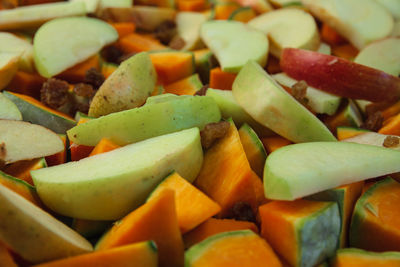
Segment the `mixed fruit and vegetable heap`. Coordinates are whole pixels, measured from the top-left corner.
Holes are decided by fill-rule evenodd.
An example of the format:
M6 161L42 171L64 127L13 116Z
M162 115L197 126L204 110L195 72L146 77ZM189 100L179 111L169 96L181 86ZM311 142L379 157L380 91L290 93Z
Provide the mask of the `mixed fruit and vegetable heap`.
M400 183L400 105L400 0L136 0L77 0L65 1L43 0L6 0L0 2L0 191L0 266L253 266L400 266Z

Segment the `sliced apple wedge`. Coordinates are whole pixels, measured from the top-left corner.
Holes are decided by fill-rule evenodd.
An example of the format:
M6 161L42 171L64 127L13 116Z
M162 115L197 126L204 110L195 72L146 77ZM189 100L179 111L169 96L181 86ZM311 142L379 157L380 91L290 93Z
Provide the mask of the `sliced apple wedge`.
M388 38L370 44L360 51L356 58L355 58L354 62L371 67L377 69L381 70L392 75L397 76L400 74L400 38Z
M17 106L10 100L1 93L0 94L0 119L11 120L22 120L22 115Z
M51 209L61 214L76 218L95 220L112 220L119 219L145 202L148 195L171 171L176 171L191 183L195 179L202 165L203 155L198 128L192 128L178 132L153 138L133 144L105 153L89 157L78 161L32 171L33 180L41 200Z
M18 63L20 58L20 54L16 53L0 53L0 91L4 89L10 82L14 76L18 69Z
M12 163L21 160L27 160L52 155L64 150L64 144L61 138L55 133L39 125L32 124L27 122L10 120L0 120L0 144L2 147L0 155L0 159L8 163Z
M85 4L86 10L89 14L95 14L99 7L100 0L70 0L70 2L83 2Z
M267 37L262 32L237 21L232 21L216 20L206 22L202 25L200 34L203 41L216 56L221 66L223 71L238 73L248 60L254 60L262 66L266 66L269 44Z
M287 48L283 51L280 65L282 70L291 77L298 80L305 80L309 85L329 93L354 99L362 99L377 102L391 101L399 99L400 95L400 78L391 75L379 70L362 65L337 57L311 51L291 48Z
M374 0L376 1L380 4L384 6L392 15L395 19L399 20L400 18L400 1L396 0Z
M390 35L392 31L394 22L390 13L382 6L374 0L302 0L302 3L318 18L330 26L343 36L347 38L353 45L359 49L361 49L371 42L384 38Z
M249 25L261 31L267 35L270 41L270 52L276 57L280 58L281 54L283 48L288 47L299 48L311 50L318 50L320 43L319 32L314 18L308 13L300 9L288 8L286 9L281 9L268 12L256 17L248 22Z
M180 50L191 50L200 48L204 45L200 38L200 30L202 23L206 22L207 18L203 13L195 12L179 12L176 17L176 21L178 34L180 38L182 38L185 42L185 46Z
M395 22L393 30L391 34L392 37L400 37L400 19Z
M71 16L78 16L86 14L86 5L82 2L63 2L51 3L18 7L13 9L3 10L0 11L0 30L21 29L39 26L45 22L55 18Z
M287 200L292 200L333 188L367 179L394 173L400 171L400 151L369 145L341 142L314 142L309 143L290 145L277 150L268 156L264 169L264 182L265 196L270 199Z
M10 33L0 32L0 53L6 52L11 53L15 53L21 55L18 64L18 69L29 72L33 71L34 67L33 62L33 47L31 43Z
M16 193L0 184L0 240L4 241L14 251L23 258L32 263L39 263L77 255L89 252L93 250L92 246L87 240L52 216Z
M41 26L35 35L34 40L34 59L37 70L43 76L48 78L58 74L67 69L87 59L102 49L106 45L111 43L118 39L118 33L111 25L99 19L84 17L70 17L68 18L61 18L50 21Z
M336 140L335 138L325 125L315 116L290 95L269 75L254 61L249 61L239 73L233 85L232 89L233 95L240 106L258 122L284 137L294 142L332 141Z

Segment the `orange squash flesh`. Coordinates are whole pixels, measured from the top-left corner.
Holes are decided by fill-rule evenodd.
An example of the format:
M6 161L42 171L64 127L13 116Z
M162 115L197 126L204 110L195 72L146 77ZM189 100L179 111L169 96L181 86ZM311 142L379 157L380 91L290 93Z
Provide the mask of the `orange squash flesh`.
M393 116L394 116L400 113L400 101L397 101L397 102L383 110L381 113L381 114L385 121L386 120Z
M165 93L170 93L178 95L194 95L202 86L202 84L198 75L199 74L195 74L190 76L172 83L165 86Z
M370 252L358 249L351 248L349 249L344 249L338 250L337 254L334 260L333 259L332 267L362 267L366 266L381 267L391 267L400 266L400 253L396 252L386 252L382 253Z
M42 264L36 265L34 267L69 267L73 266L76 267L99 266L105 267L124 266L147 267L157 267L157 249L155 245L151 240L146 242L143 242L131 244L103 251L98 251L73 257L63 259Z
M40 97L40 91L43 83L46 79L40 76L39 74L35 73L29 73L21 71L17 71L9 85L8 84L7 89L8 91L16 93L30 96L34 98L39 99Z
M158 50L162 50L167 48L167 47L163 45L157 40L153 38L135 33L131 33L119 39L118 45L123 52L127 54L132 53L137 53L147 51Z
M238 202L244 202L250 205L255 213L258 206L258 201L255 193L254 184L254 174L251 169L240 140L239 134L232 121L231 125L226 135L215 143L212 147L205 152L203 166L195 182L196 186L214 200L221 205L221 210L220 217L225 217L229 216L231 208Z
M201 11L205 10L208 6L208 1L202 0L178 0L177 3L179 12L180 11L191 11L195 12L197 11Z
M102 138L99 142L94 148L89 155L90 156L91 156L111 151L120 147L120 146L116 144L110 140L106 138Z
M175 201L178 224L182 234L191 230L220 211L221 209L219 205L179 175L179 174L175 172L168 176L151 194L147 201L150 201L161 194L163 190L170 189L175 191Z
M17 267L17 265L13 259L13 258L6 246L0 241L0 266L5 267Z
M322 24L321 33L321 39L325 42L331 45L337 45L342 44L347 41L341 36L335 30L325 23Z
M158 248L159 254L159 262L160 266L183 266L184 247L177 220L174 195L174 191L170 190L164 190L159 196L146 203L137 209L133 211L112 227L99 241L96 246L96 250L105 250L136 242L147 240L154 240Z
M232 231L239 230L247 230L245 229L251 230L256 233L258 233L258 228L254 223L246 221L239 221L232 219L221 219L211 218L206 221L191 231L187 233L183 236L184 243L186 248L188 248L195 244L200 242L205 239L209 237L219 233Z
M37 158L39 159L27 160L19 161L9 165L5 167L3 171L8 174L15 177L20 179L30 184L31 185L33 185L33 181L30 172L32 170L36 170L42 168L47 167L46 161L42 158Z
M218 68L213 68L210 72L210 80L209 87L214 89L231 90L232 90L232 85L237 75L235 74L222 71L221 68L217 67Z
M339 141L356 136L365 133L370 131L365 129L350 127L340 126L336 128L337 132L337 137Z
M216 20L226 20L231 17L232 13L242 7L234 2L229 2L227 3L219 3L214 7L215 17Z
M113 22L111 24L118 33L120 39L121 38L135 32L136 27L134 23L132 22Z
M57 76L59 78L67 81L70 83L79 83L84 82L86 74L86 73L89 69L94 68L98 70L100 70L100 56L98 55L94 55L88 59L66 70Z
M400 135L400 113L392 117L390 117L386 120L391 120L386 123L384 123L384 125L378 132L382 134L391 135Z
M64 150L52 155L48 156L45 157L46 162L49 167L65 163L67 160L67 138L65 134L59 134L59 135L62 140L64 144Z
M353 61L359 52L353 45L349 44L346 44L342 45L336 45L332 46L332 55L343 58L348 60Z
M106 79L119 67L115 64L111 63L103 63L101 68L101 72Z
M268 153L271 153L276 150L284 146L292 144L292 142L282 137L278 136L274 137L269 137L261 138L261 140L265 148Z

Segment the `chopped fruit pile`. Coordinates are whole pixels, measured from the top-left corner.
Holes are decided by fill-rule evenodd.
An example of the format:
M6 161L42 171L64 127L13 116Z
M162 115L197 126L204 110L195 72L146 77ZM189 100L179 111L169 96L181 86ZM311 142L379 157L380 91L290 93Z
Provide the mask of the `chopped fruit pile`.
M400 101L400 0L134 0L17 0L2 0L0 4L0 266L83 267L93 266L180 267L228 267L400 266Z

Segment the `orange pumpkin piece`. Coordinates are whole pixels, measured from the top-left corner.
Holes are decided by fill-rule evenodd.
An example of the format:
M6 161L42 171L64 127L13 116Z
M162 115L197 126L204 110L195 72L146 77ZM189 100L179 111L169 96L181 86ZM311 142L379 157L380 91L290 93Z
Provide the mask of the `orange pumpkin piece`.
M116 144L110 140L106 138L102 138L99 142L94 148L89 155L90 156L91 156L111 151L120 147L120 146Z
M120 39L121 38L135 32L136 27L134 23L132 22L112 22L114 23L110 23L118 33Z
M236 203L243 202L249 204L256 214L258 204L258 200L255 193L254 182L254 174L251 169L242 145L240 139L239 134L233 122L230 122L230 127L227 134L216 142L213 146L206 151L204 157L203 166L195 182L196 186L219 204L221 207L220 217L227 217L231 215L231 210Z
M246 221L239 221L232 219L221 219L211 218L206 221L191 231L187 233L183 236L184 243L186 248L188 248L195 244L200 242L205 239L209 237L219 233L232 231L239 230L247 230L245 229L251 230L256 233L258 233L258 228L254 223Z
M346 42L346 40L332 28L328 25L325 23L322 24L321 33L321 39L325 42L331 45L337 45L342 44Z
M162 50L167 48L167 47L163 45L157 40L148 36L146 36L139 34L135 33L131 33L119 39L118 45L123 52L127 54L132 53L137 53L147 51L158 50Z
M164 190L161 194L132 212L114 225L99 241L96 246L96 250L105 250L124 245L145 240L154 240L158 248L159 254L159 262L160 266L183 266L184 247L177 220L174 195L174 191L170 190Z
M392 117L388 117L390 118L386 119L390 121L384 123L384 126L377 132L379 133L389 135L396 135L400 136L400 113Z
M178 0L177 3L179 12L180 11L193 11L191 12L201 11L205 10L208 6L208 2L204 0Z
M350 44L346 44L342 45L332 46L332 54L335 56L339 57L352 61L356 57L359 52L357 48Z
M212 236L192 247L185 253L186 267L218 267L222 266L237 267L281 267L282 265L272 249L266 241L250 230L243 230L239 231L235 231L222 233Z
M101 69L100 58L100 56L96 54L88 59L66 70L57 76L59 78L67 81L70 83L79 83L84 82L86 74L87 71L92 68L99 70Z
M232 85L237 75L233 73L230 73L222 71L221 68L217 67L218 68L213 68L210 72L210 82L209 87L214 89L231 90L232 90Z
M9 85L8 84L7 89L8 91L33 97L37 99L41 98L40 97L40 92L43 83L46 79L40 76L39 74L35 73L29 73L21 71L17 71Z
M276 150L287 145L293 144L292 143L292 142L285 138L280 136L275 136L277 137L269 137L261 138L261 140L264 146L268 153L271 153Z
M3 170L6 173L10 175L20 179L30 184L30 185L34 185L33 184L32 178L30 172L32 170L36 170L38 169L47 167L46 159L42 158L37 158L39 159L27 160L19 161L12 164L6 166Z
M170 189L175 191L175 202L178 224L182 233L186 233L214 215L218 213L221 209L219 205L187 181L181 177L178 173L175 172L170 175L162 182L158 186L150 195L147 201L150 201L161 194L163 190Z
M5 245L0 241L0 266L5 267L17 267L17 265L14 260L11 254Z
M110 267L120 266L149 267L157 267L157 248L153 241L143 241L145 242L136 243L123 246L103 251L98 251L81 255L37 265L34 267L72 267L70 266L79 267L95 266Z
M360 249L350 248L342 249L338 250L336 255L331 266L334 267L362 267L366 266L383 267L391 267L400 266L400 252L385 252L381 253L365 251Z
M197 73L190 76L170 84L165 86L165 93L170 93L178 95L194 95L197 91L201 89L203 85L200 79L198 74Z
M376 183L367 190L357 202L354 211L350 228L350 246L363 249L371 251L400 251L400 209L397 207L400 200L400 184L389 177Z
M224 3L226 2L218 3L218 1L214 8L215 16L215 18L213 19L220 20L226 20L231 17L232 13L233 13L241 7L240 5L234 2L230 2Z
M101 68L101 72L106 79L119 67L116 64L105 62L104 61Z
M400 113L400 101L397 101L397 102L383 110L381 113L381 114L385 121L386 120L393 116L394 116Z
M67 160L67 138L65 134L59 134L59 135L63 142L65 147L64 151L59 152L55 154L45 157L46 162L49 167L65 163Z
M339 141L356 136L370 131L365 129L352 127L344 126L340 126L336 128L337 136L337 137Z

